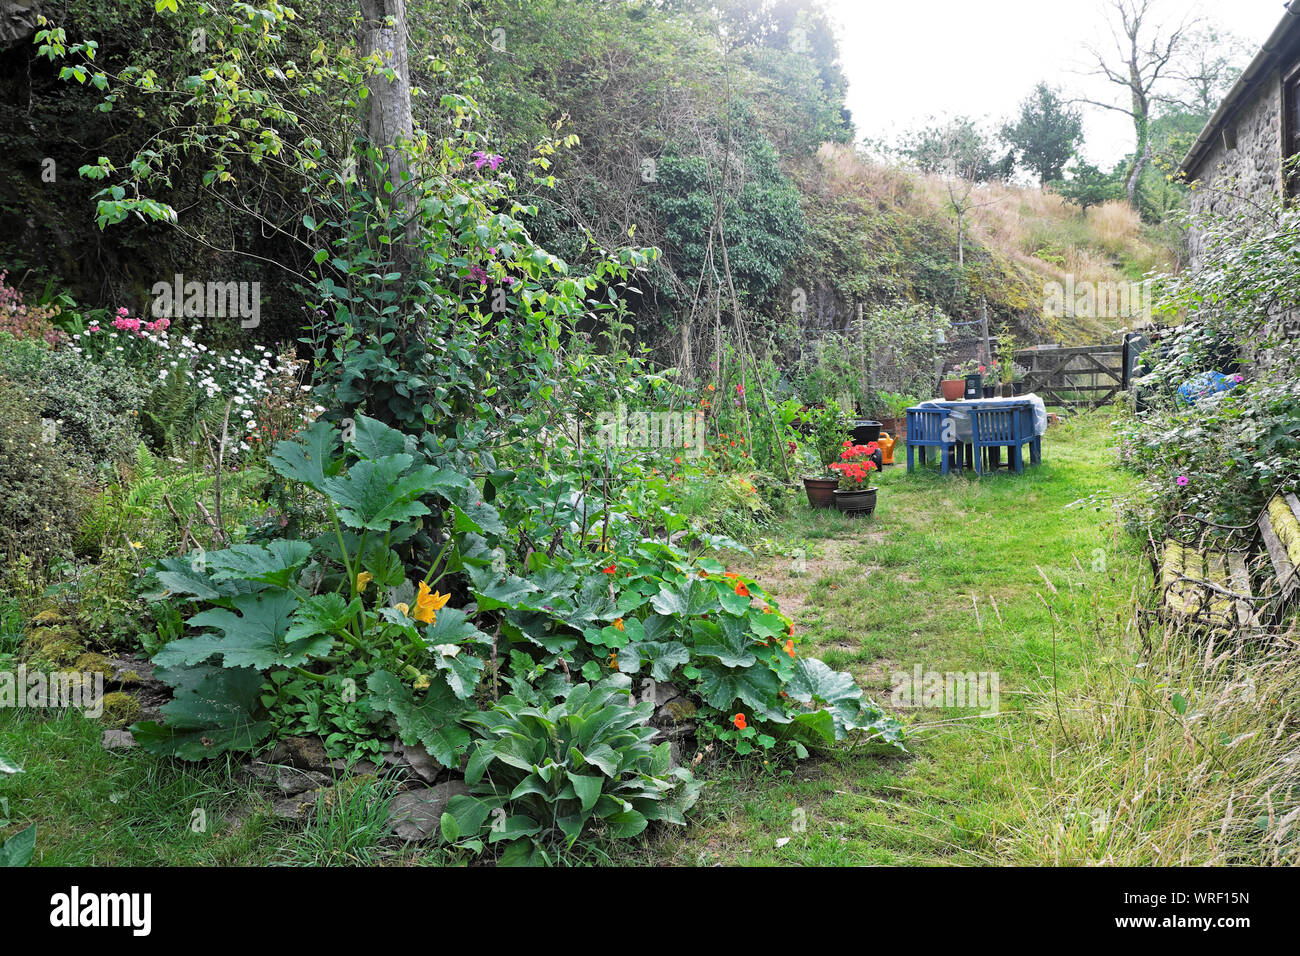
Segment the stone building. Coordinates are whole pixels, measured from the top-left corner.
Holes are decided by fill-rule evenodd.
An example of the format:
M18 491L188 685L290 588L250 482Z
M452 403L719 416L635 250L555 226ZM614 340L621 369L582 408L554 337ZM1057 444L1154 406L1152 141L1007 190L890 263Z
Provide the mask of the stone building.
M1300 0L1292 0L1281 23L1225 98L1184 159L1178 172L1189 182L1198 181L1190 197L1190 209L1197 214L1231 215L1255 203L1300 193L1300 178L1284 178L1284 158L1300 153ZM1190 258L1193 269L1200 264L1203 248L1194 230L1190 238Z

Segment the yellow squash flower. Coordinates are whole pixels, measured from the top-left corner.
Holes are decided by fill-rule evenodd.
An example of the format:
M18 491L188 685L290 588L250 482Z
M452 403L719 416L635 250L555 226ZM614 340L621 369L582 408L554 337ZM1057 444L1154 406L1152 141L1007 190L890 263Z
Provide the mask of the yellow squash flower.
M368 585L373 579L373 575L367 571L362 571L357 575L356 584L356 590L359 592L364 592Z
M417 597L415 611L413 616L416 620L433 625L436 619L435 612L445 606L451 595L442 595L435 591L431 591L427 584L422 581L419 586L419 593Z

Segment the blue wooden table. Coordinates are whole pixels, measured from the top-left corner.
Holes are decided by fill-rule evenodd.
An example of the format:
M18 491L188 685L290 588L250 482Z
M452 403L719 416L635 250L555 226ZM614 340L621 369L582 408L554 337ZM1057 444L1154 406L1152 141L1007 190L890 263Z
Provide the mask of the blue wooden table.
M918 452L923 465L927 462L928 449L935 448L941 453L941 471L946 474L953 468L974 467L982 476L986 465L993 470L1001 466L1001 449L1008 449L1008 468L1020 474L1024 467L1022 448L1028 444L1030 451L1030 464L1041 464L1041 438L1046 428L1046 410L1042 401L1037 395L1009 398L927 402L907 410L908 472L914 471L915 456Z

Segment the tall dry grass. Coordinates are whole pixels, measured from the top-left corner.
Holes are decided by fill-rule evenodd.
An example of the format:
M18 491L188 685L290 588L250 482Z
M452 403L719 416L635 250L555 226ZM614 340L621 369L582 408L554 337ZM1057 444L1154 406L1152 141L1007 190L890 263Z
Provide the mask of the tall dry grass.
M1026 700L1031 752L1038 755L1036 785L1019 794L1021 824L1003 835L1000 848L1008 863L1051 865L1293 865L1300 862L1300 724L1300 644L1296 634L1264 641L1243 637L1209 639L1169 627L1156 631L1147 644L1132 625L1110 645L1099 640L1099 622L1081 622L1065 639L1082 641L1093 647L1076 688L1055 693L1048 682Z

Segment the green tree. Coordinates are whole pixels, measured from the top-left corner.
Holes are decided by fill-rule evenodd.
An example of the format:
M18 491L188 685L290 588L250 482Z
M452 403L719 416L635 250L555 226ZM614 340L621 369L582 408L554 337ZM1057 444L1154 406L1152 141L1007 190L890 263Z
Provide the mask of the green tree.
M1124 188L1120 176L1106 173L1093 165L1080 162L1075 169L1070 179L1053 182L1050 187L1069 202L1079 206L1084 213L1090 207L1121 198L1124 194Z
M1018 163L1038 173L1040 184L1062 179L1065 167L1082 143L1083 135L1082 117L1078 110L1069 106L1058 93L1044 82L1040 82L1030 96L1021 104L1019 118L1013 123L1004 124L1001 135L1015 150Z

